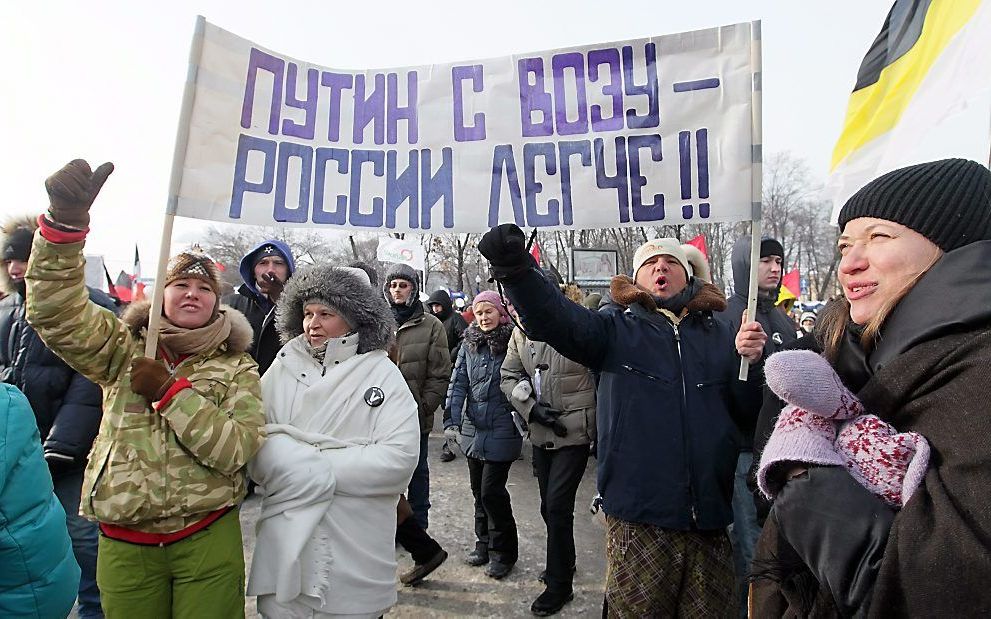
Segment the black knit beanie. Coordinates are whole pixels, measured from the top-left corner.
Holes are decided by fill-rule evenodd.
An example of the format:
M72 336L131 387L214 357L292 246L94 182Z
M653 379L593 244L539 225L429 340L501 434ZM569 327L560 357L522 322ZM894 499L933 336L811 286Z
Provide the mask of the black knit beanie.
M945 159L901 168L880 176L863 187L849 199L840 211L838 224L841 231L850 220L862 217L870 217L897 222L921 234L946 252L976 241L991 239L991 171L979 163L963 159Z
M784 252L782 244L778 240L771 238L765 238L761 240L760 251L760 258L764 258L770 256L778 256L782 258L784 257Z
M33 237L33 231L25 227L19 227L7 235L3 241L3 245L0 249L0 259L5 260L9 260L28 261L30 254Z

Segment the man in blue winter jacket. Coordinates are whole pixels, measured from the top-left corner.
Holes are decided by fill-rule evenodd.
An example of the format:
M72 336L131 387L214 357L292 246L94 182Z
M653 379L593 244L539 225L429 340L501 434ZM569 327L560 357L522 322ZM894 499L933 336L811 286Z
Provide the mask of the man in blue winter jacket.
M696 276L682 248L674 238L648 241L635 252L632 278L617 275L609 287L614 304L597 313L570 302L541 274L526 250L523 232L513 224L504 224L485 233L478 250L490 261L493 276L504 284L532 340L545 341L565 356L597 372L598 486L607 523L607 563L606 602L610 616L731 616L735 610L733 561L726 528L733 520L731 502L736 461L739 415L753 412L762 395L759 380L738 381L740 355L758 362L766 337L758 322L746 322L735 333L726 321L712 314L726 308L726 299L716 287Z

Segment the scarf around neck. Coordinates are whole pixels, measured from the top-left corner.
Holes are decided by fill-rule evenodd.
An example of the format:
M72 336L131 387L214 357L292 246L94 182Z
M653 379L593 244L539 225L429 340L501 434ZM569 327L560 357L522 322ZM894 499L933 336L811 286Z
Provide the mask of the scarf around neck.
M202 327L192 329L176 326L163 315L159 335L161 344L171 353L178 356L189 356L211 352L216 349L227 340L231 333L232 326L226 310L221 309L213 321Z
M402 305L390 304L396 320L397 326L400 326L413 317L416 308L415 305L410 305L400 304Z
M473 323L464 331L464 339L468 344L470 349L474 352L484 343L489 345L493 355L503 355L508 349L508 343L514 327L510 324L500 324L496 328L489 331L484 331L478 327L477 323Z
M658 307L666 310L679 317L688 304L701 290L703 286L703 282L699 279L693 277L688 284L682 291L668 299L661 299L660 297L654 296L653 298Z

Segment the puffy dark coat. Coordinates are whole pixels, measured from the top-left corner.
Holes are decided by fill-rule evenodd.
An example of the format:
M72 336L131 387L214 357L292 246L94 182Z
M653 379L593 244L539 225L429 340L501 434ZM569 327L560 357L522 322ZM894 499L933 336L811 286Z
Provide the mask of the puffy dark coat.
M468 457L497 462L511 462L519 457L522 447L522 438L512 419L513 409L500 388L500 370L506 355L506 347L512 331L512 325L499 325L494 333L498 348L495 352L474 323L465 332L465 341L458 354L447 395L447 404L451 413L451 425L460 426L461 432L460 446Z
M414 315L399 326L396 335L398 358L397 363L418 405L420 421L421 433L429 433L433 427L435 410L443 404L451 374L451 359L443 325L437 318L424 312L422 304L418 303L414 307Z
M245 315L251 325L253 333L253 341L248 351L252 358L258 363L260 376L264 374L281 348L282 344L275 326L275 305L257 289L254 277L254 256L267 245L272 245L278 249L287 263L289 276L294 273L295 267L292 255L288 246L277 240L268 240L261 243L245 255L240 262L239 269L243 282L233 293L223 296L221 302L236 309Z
M0 380L18 387L27 397L36 418L46 457L53 465L53 473L80 471L85 467L86 459L100 426L103 395L101 388L78 373L46 346L32 326L26 321L24 299L15 292L0 301ZM114 313L117 309L111 298L100 290L89 289L90 300Z
M533 267L504 282L533 340L545 341L563 355L600 374L597 394L598 486L606 513L619 519L681 530L720 530L733 521L731 502L739 436L733 419L748 411L755 416L760 404L760 383L753 379L745 383L736 379L740 362L734 347L734 333L726 322L711 313L725 308L725 297L709 283L688 303L687 313L677 324L666 314L657 311L650 296L625 276L614 277L610 293L617 304L595 313L568 300Z

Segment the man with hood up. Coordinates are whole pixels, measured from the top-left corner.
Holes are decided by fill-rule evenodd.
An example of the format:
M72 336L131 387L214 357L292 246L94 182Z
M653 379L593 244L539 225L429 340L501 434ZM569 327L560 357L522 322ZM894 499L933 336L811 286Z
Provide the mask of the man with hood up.
M397 363L418 405L421 432L419 461L409 486L408 499L417 522L424 529L428 529L429 491L429 470L427 462L428 436L434 424L434 412L444 401L451 375L451 358L445 329L440 320L425 311L419 297L419 278L412 268L404 264L394 264L388 270L384 278L383 294L390 305L397 324L396 343Z
M256 246L241 259L238 269L243 281L235 292L224 296L220 301L243 313L251 324L254 337L249 353L258 364L260 376L264 374L273 361L281 346L275 326L275 306L287 281L292 275L295 269L294 259L288 245L276 239L268 239Z
M746 422L741 428L742 440L736 469L733 498L734 523L732 533L735 566L740 592L740 614L745 617L747 610L748 574L760 528L752 494L747 485L747 477L753 462L754 425L759 411L759 403L757 408L742 417ZM763 352L763 360L797 338L793 323L775 304L778 298L782 278L783 246L777 239L762 238L757 273L758 297L755 320L760 323L767 336ZM723 317L737 330L747 307L750 271L751 236L743 236L735 242L731 256L734 279L734 295L729 299ZM752 368L763 385L762 364Z
M459 312L454 311L453 302L448 292L442 289L438 289L425 301L428 308L443 324L446 332L451 360L456 358L463 334L468 325ZM446 441L442 447L440 459L444 462L453 461L456 457ZM445 426L450 420L450 412L445 409L444 415Z
M26 285L25 280L33 236L38 224L34 217L10 219L0 227L0 257L4 265L0 272L0 289L8 295L0 302L0 381L14 385L26 395L34 413L44 453L54 485L54 491L65 512L67 526L75 558L82 571L78 584L79 618L102 617L100 594L96 579L98 532L96 524L85 519L79 513L81 491L87 458L101 423L103 393L99 387L69 366L44 343L36 331L28 322L25 310ZM108 295L99 290L87 288L89 299L106 309L116 312L116 306Z

